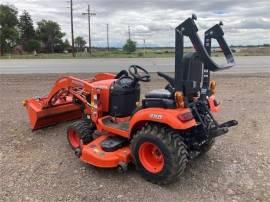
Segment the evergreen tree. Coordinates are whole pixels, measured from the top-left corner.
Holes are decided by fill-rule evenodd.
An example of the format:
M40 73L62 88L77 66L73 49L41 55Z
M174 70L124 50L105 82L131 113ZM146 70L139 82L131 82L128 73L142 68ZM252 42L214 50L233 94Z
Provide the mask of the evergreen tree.
M29 41L35 39L35 31L33 26L33 22L30 15L27 11L24 10L22 15L19 18L19 24L18 24L20 36L20 42L23 46L24 49L29 51Z

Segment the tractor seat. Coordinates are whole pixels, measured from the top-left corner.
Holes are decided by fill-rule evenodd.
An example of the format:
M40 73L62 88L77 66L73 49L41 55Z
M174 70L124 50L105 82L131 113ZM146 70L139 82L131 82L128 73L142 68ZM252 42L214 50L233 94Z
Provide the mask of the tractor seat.
M145 97L146 98L154 98L169 99L173 99L173 94L167 90L165 89L156 89L158 90L153 90L146 94Z
M159 90L154 90L150 92L145 95L145 99L142 100L142 107L145 108L155 107L162 108L170 108L172 109L176 107L175 102L175 101L173 98L173 94L167 90L163 89L157 89Z

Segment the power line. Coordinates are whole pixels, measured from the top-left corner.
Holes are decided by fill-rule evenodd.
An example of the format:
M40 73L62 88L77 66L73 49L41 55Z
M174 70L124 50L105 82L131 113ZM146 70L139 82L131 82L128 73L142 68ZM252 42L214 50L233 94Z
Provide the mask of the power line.
M87 15L88 17L88 28L89 42L89 50L90 56L92 52L91 47L91 16L95 16L96 14L97 13L92 13L90 10L90 6L88 3L88 8L86 13L82 13L82 15Z

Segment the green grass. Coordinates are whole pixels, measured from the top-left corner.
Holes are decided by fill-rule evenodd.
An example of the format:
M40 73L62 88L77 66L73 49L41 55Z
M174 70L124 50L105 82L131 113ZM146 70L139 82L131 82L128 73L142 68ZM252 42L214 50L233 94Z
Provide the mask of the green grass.
M175 56L173 48L159 48L161 49L153 48L152 49L148 48L147 50L146 48L145 54L143 49L137 49L137 51L129 54L122 51L121 50L113 49L109 52L105 50L95 49L93 51L91 56L89 53L84 53L82 52L76 53L76 58L78 59L105 58L166 58L173 57ZM0 58L1 59L71 59L73 58L71 53L57 53L49 54L41 53L36 56L32 54L21 54L23 55L15 54L9 55L7 54L1 57ZM266 55L270 56L270 48L244 48L239 52L234 53L235 56L247 56ZM213 53L212 56L217 57L222 56L223 54L219 52L217 53ZM193 50L191 48L187 48L184 52L189 52Z
M88 53L80 52L76 53L76 58L80 59L99 58L137 58L139 57L143 58L168 57L174 57L174 53L173 50L146 50L144 55L144 50L137 50L136 52L132 53L126 53L122 51L116 50L109 51L99 50L94 50L91 55ZM69 59L73 58L71 53L55 53L49 54L43 53L39 53L39 54L35 56L32 54L21 54L23 55L16 54L18 55L12 54L13 55L7 54L3 56L0 59Z

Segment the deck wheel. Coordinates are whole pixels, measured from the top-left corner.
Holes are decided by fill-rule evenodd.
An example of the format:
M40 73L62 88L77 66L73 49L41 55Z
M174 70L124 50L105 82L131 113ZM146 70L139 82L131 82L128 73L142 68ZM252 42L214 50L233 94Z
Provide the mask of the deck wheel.
M81 145L81 141L79 136L74 129L70 128L67 132L68 142L69 140L70 145L74 150L80 147Z

